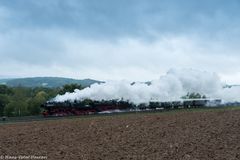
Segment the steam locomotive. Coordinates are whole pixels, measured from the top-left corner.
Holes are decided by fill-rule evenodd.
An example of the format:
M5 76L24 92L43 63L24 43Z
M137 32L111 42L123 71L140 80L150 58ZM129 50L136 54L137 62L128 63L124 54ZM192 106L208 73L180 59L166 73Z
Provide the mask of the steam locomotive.
M53 116L63 116L80 115L101 114L99 113L121 112L141 111L150 110L166 110L184 108L199 108L213 106L218 106L221 104L221 100L219 99L210 100L206 99L191 99L179 101L164 102L154 101L150 101L149 103L145 103L139 104L137 105L127 101L119 100L121 101L115 100L110 100L108 101L104 100L100 101L96 101L85 99L87 100L79 101L75 100L75 101L56 102L50 101L40 106L42 107L44 111L42 113L44 117Z

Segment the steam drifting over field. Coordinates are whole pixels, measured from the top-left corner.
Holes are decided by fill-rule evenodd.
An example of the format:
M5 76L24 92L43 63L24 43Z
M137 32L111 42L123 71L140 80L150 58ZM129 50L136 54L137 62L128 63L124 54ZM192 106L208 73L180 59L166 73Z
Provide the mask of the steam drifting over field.
M113 99L130 101L137 104L142 103L146 103L152 100L163 101L169 101L180 100L182 96L192 92L199 93L202 95L205 95L209 98L218 98L224 101L229 102L233 102L240 101L240 87L236 87L226 88L226 84L222 82L216 73L212 73L191 69L180 69L182 70L170 69L166 74L158 79L150 81L150 84L138 82L134 83L125 80L117 81L107 81L106 83L98 84L94 84L89 87L82 90L77 89L72 93L68 93L61 95L56 96L53 100L55 101L62 102L68 100L70 101L87 99L98 100L113 100Z

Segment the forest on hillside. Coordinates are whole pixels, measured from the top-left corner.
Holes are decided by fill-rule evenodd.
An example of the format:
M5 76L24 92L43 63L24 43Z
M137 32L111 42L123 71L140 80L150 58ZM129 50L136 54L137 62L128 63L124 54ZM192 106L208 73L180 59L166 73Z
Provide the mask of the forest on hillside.
M73 92L75 88L76 89L83 89L82 85L76 84L67 84L61 87L52 88L42 87L24 87L20 86L16 87L10 87L6 85L0 85L0 116L22 116L39 115L41 112L41 104L45 103L46 101L51 99L55 97L56 95L61 94L61 95L67 92Z

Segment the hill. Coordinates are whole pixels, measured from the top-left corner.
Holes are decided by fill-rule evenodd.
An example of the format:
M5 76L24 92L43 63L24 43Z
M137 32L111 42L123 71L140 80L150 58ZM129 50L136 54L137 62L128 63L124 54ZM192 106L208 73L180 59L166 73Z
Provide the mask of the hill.
M91 79L85 79L81 80L68 78L56 77L34 77L32 78L24 78L6 79L0 79L0 84L5 84L8 86L14 87L18 86L31 87L50 87L48 88L60 87L66 84L69 84L74 83L82 85L84 87L90 86L91 84L98 83L102 83L102 81L99 81Z

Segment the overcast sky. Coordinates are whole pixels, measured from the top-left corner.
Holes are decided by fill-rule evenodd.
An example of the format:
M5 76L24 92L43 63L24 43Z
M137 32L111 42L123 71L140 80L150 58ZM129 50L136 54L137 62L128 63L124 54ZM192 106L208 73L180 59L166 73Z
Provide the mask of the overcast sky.
M77 78L81 79L86 78L90 78L102 80L114 79L122 79L143 81L155 79L164 74L171 68L189 68L218 73L222 80L231 84L236 83L240 83L240 0L194 0L0 0L0 77L7 77L59 76Z

